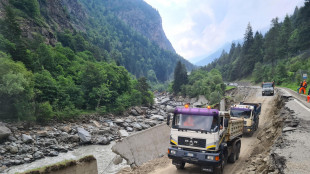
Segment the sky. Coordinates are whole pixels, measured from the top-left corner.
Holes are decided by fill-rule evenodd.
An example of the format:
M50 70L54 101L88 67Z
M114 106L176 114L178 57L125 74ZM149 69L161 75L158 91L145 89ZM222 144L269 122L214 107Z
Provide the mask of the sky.
M304 0L143 0L159 11L162 18L163 28L167 36L177 53L186 59L192 62L196 62L200 59L206 57L216 51L226 43L230 43L235 40L243 39L247 25L250 23L254 32L256 31L263 32L267 31L270 28L271 20L277 16L281 22L287 14L292 15L296 6L300 7L304 5Z

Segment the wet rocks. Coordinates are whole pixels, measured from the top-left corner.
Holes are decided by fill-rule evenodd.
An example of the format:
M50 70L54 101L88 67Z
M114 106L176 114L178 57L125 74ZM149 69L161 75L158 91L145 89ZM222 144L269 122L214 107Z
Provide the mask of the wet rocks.
M107 137L103 136L105 137L99 137L97 141L98 141L98 144L105 145L109 144L110 142L110 141Z

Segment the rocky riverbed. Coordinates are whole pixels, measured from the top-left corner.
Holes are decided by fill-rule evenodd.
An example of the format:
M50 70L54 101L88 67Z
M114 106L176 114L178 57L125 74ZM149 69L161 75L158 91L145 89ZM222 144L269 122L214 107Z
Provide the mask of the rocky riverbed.
M107 145L112 141L120 139L138 131L144 130L159 124L163 123L168 113L166 111L173 107L180 106L187 102L194 103L198 105L204 105L209 102L202 96L191 99L179 97L180 98L173 98L167 94L160 94L155 99L155 103L151 108L143 107L134 107L128 110L124 115L118 116L110 114L111 115L93 115L81 116L77 121L57 122L52 122L46 125L42 125L30 123L1 123L0 128L0 138L1 142L0 147L0 172L4 171L11 166L29 163L45 157L52 157L57 156L61 153L65 153L73 150L82 145L89 145L93 144L102 145Z

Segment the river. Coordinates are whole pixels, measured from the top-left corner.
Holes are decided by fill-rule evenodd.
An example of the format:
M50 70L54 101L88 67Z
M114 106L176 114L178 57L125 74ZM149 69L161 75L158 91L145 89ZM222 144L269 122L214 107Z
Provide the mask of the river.
M113 142L109 145L94 145L82 146L72 151L70 151L66 153L61 153L56 157L46 157L42 159L34 161L34 162L11 167L6 170L5 173L12 174L19 172L23 172L32 169L38 168L44 166L49 165L66 160L73 159L78 159L88 155L94 155L94 156L97 160L98 170L98 174L112 174L117 172L122 168L127 167L126 160L122 160L124 161L122 163L118 165L114 165L112 161L116 154L112 152L111 148L115 143Z

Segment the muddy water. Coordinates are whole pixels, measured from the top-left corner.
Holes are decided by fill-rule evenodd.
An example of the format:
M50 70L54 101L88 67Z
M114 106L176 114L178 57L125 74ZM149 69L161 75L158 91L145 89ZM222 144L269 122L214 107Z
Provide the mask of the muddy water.
M46 157L42 159L29 163L9 168L5 173L12 174L13 174L17 172L21 172L32 169L37 168L44 166L49 165L65 160L74 159L78 159L83 157L87 155L94 155L97 160L98 172L100 174L110 174L115 173L121 169L122 168L127 167L125 159L121 164L115 166L112 162L113 158L117 155L112 152L111 147L115 144L113 143L109 144L111 145L105 146L95 145L83 146L76 149L72 151L70 151L66 153L60 153L59 156L55 157Z

